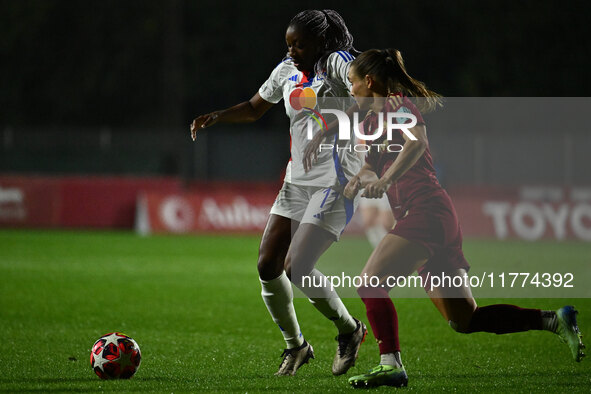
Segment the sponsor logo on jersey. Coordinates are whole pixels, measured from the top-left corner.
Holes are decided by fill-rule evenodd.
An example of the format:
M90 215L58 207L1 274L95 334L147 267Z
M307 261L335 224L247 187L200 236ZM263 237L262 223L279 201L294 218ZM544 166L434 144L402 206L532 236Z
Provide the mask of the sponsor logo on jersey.
M317 97L315 91L309 87L303 88L295 88L290 94L289 104L295 111L302 111L310 117L310 119L315 121L321 129L327 129L327 123L321 114L314 109L317 104Z

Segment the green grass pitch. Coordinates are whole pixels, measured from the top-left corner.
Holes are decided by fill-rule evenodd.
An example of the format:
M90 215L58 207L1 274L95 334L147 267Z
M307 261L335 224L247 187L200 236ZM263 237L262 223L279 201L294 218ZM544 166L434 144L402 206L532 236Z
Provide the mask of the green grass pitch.
M295 305L303 332L315 349L316 359L300 369L296 377L275 377L283 345L279 330L272 322L261 299L256 266L259 236L156 236L144 238L124 232L29 231L3 230L0 234L0 392L21 392L117 391L126 392L192 392L202 390L222 392L340 392L348 390L347 377L367 370L378 362L377 346L371 334L361 349L357 364L346 376L332 377L330 368L336 347L334 327L303 298L295 299ZM427 299L400 299L395 301L399 315L403 359L410 378L408 391L428 392L449 391L589 392L591 388L591 358L578 364L573 361L567 347L552 334L545 332L531 332L500 336L483 333L464 335L453 332ZM138 373L130 381L100 381L89 367L89 349L97 338L110 331L121 331L133 337L141 347L143 359ZM523 257L543 263L558 256L566 261L589 262L591 246L583 243L537 243L503 242L502 259L508 264L518 264ZM579 324L583 333L591 333L591 299L480 299L481 305L499 302L552 309L571 303L580 311ZM464 252L476 270L478 263L499 255L500 242L467 240ZM341 253L360 270L370 250L364 239L348 239L329 253ZM348 297L345 302L352 313L367 322L361 300ZM377 392L393 390L381 387Z

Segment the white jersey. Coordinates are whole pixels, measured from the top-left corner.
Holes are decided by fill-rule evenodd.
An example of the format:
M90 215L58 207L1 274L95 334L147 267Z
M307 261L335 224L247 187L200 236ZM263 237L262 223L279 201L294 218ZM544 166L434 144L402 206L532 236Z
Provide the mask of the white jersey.
M328 56L326 67L326 72L321 75L314 76L311 80L294 66L291 59L284 60L275 68L268 79L259 90L259 95L265 100L272 103L277 103L283 98L287 115L290 119L291 151L291 157L287 167L284 181L298 185L310 186L331 187L341 185L357 173L363 164L352 147L355 142L354 136L348 141L339 141L339 150L333 150L325 148L318 154L318 159L309 172L305 173L302 161L305 148L309 142L307 135L307 127L310 116L304 111L294 109L290 103L290 96L295 89L309 87L313 89L317 97L345 97L350 98L350 91L351 85L347 77L350 65L354 57L346 51L337 51ZM320 130L318 126L314 124L314 134ZM335 140L325 142L336 146ZM328 85L326 78L330 79L332 85ZM328 122L335 118L330 115Z

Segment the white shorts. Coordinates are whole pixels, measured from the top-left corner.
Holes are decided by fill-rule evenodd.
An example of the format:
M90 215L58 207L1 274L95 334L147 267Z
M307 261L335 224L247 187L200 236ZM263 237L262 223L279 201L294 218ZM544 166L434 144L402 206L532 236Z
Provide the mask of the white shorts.
M391 209L388 198L385 192L382 197L378 199L369 198L361 197L359 201L359 205L363 208L365 207L369 208L370 207L374 207L381 211L391 211Z
M341 192L332 188L296 185L285 182L278 195L271 209L270 213L288 218L301 223L310 223L318 226L328 231L335 236L337 242L356 209L359 198L357 197L353 201L344 198Z

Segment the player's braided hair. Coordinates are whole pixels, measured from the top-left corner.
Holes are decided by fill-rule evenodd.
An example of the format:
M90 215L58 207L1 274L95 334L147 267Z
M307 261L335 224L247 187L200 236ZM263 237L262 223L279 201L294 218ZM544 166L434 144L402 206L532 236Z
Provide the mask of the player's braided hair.
M358 76L372 75L378 81L387 87L388 93L403 92L414 97L426 98L418 101L417 105L422 111L427 112L432 110L441 105L441 95L429 90L424 83L411 77L406 70L401 52L395 49L386 49L384 50L372 49L362 53L353 62L351 67Z
M361 53L353 47L353 37L348 30L342 17L334 10L327 9L325 10L306 10L299 13L290 20L289 26L296 26L301 27L316 37L320 38L323 44L322 52L314 67L315 74L320 75L326 70L326 63L330 54L336 51L347 51L356 54Z

